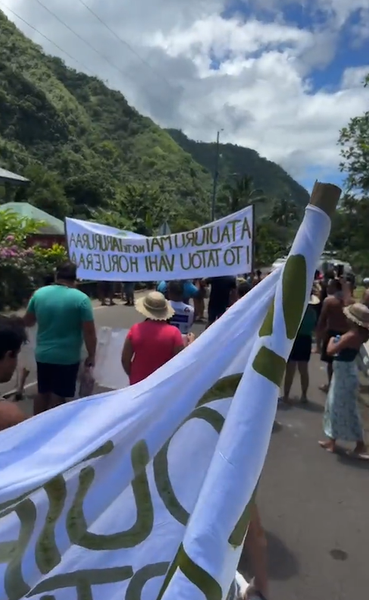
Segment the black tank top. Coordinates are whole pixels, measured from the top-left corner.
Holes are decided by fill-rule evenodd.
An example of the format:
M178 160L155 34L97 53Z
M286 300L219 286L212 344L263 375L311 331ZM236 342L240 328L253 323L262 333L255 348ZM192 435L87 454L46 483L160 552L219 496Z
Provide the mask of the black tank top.
M340 352L338 356L333 356L334 360L342 362L353 362L356 358L359 352L359 350L352 348L345 348Z

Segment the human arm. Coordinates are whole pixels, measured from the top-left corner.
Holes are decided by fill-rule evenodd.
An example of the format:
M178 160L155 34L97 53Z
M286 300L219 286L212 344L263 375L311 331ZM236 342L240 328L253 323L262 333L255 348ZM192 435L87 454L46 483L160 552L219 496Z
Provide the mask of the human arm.
M18 406L18 405L11 402L4 400L0 400L0 430L4 430L8 428L12 427L24 421L28 418Z
M250 563L251 571L253 575L253 581L248 590L246 596L246 600L253 597L257 591L265 597L268 595L268 582L267 559L267 543L265 534L262 525L258 509L255 503L251 508L250 522L244 545L245 550Z
M173 332L173 356L177 355L180 352L185 348L185 344L181 332L177 328L173 326L174 331Z
M83 337L87 352L86 365L94 367L95 363L95 360L97 341L96 331L93 314L92 305L90 300L87 296L82 302L80 306L82 326Z
M316 328L316 335L317 345L319 349L322 342L322 339L327 329L328 315L329 302L331 301L327 297L323 302L322 308L318 322Z
M332 356L339 353L343 350L347 348L358 348L361 344L357 339L357 337L354 332L350 330L346 333L342 335L337 342L334 337L330 338L327 347L327 355Z
M26 313L24 317L24 323L25 327L29 328L33 327L36 323L35 301L35 296L33 295L29 302Z
M134 354L133 348L129 333L128 333L127 337L126 337L122 351L121 362L123 368L125 372L130 377L132 359Z

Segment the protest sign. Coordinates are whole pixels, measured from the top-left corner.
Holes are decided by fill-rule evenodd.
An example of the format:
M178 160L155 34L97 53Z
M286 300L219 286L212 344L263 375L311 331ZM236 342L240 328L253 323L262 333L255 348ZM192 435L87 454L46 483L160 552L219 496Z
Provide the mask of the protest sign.
M319 208L309 207L285 266L269 276L236 304L191 345L146 379L131 387L66 404L1 432L0 543L0 600L18 600L26 598L68 600L72 598L95 600L118 598L145 600L172 600L180 598L225 600L235 575L248 526L249 510L266 456L276 411L279 388L290 351L309 300L316 264L329 234L330 217Z
M253 207L248 207L223 219L188 232L154 237L133 237L127 233L104 225L73 219L66 218L66 232L70 259L77 264L79 279L111 281L149 281L183 279L190 279L238 274L252 271L253 249Z

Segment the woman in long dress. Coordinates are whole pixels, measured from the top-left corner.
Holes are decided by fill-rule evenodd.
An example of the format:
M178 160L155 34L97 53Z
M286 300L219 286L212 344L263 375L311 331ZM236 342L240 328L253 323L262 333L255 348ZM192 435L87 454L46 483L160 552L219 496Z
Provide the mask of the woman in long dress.
M327 346L327 354L333 357L333 375L327 398L323 420L324 430L327 440L319 442L321 447L331 452L336 451L336 440L355 442L356 445L351 455L365 459L369 458L364 440L364 434L358 408L359 381L356 359L362 344L367 342L369 338L369 308L361 303L355 303L343 309L350 325L349 331L340 336L330 339Z

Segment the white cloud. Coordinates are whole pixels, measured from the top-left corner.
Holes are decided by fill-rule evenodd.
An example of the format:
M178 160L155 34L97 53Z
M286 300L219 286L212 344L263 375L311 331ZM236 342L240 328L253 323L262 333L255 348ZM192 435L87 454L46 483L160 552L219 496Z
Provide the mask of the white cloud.
M365 79L369 74L369 64L366 65L359 67L350 67L345 70L343 74L342 81L342 87L345 89L349 89L357 87L362 88Z
M349 17L355 13L359 13L359 19L369 8L369 0L315 0L318 9L326 11L329 14L333 15L337 25L342 26L346 22Z
M182 128L191 138L214 141L217 128L223 128L222 141L235 143L257 149L263 155L284 165L294 175L300 177L314 169L337 170L339 162L338 133L351 117L362 113L368 106L369 92L358 85L366 68L347 69L342 75L341 89L330 92L328 86L316 90L311 82L314 69L326 67L334 56L339 33L328 22L322 26L301 28L285 22L281 15L271 22L262 22L256 13L246 19L239 14L227 19L222 16L228 0L126 0L84 0L135 52L120 42L76 0L40 0L59 16L119 69L114 68L94 52L43 9L36 0L3 0L7 5L112 86L122 91L132 105L164 126ZM367 0L344 0L319 0L320 7L340 20L349 18L352 5L364 9ZM58 54L56 49L9 14L21 29L50 53ZM280 9L285 0L263 0L264 4ZM214 60L219 62L219 69L214 71ZM140 61L134 53L138 53L145 61Z

